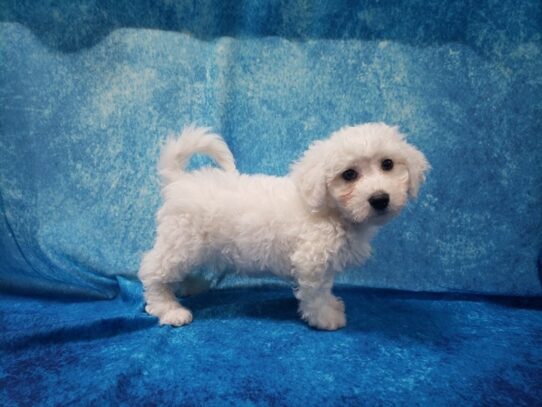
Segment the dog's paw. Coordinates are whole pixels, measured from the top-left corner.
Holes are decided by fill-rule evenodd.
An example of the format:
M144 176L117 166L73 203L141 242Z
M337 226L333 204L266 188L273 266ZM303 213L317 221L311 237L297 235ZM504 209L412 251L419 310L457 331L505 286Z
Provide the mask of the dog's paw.
M332 297L329 302L329 305L336 310L343 313L345 312L345 305L343 301L339 298L332 296Z
M179 327L180 326L186 325L192 322L193 317L191 311L185 308L177 308L168 311L163 315L159 318L160 322L160 325L170 325Z
M318 329L331 331L346 327L346 316L344 312L344 304L339 299L338 301L329 303L309 313L303 315L303 319L305 319L310 326Z
M331 307L329 310L322 311L317 317L312 319L308 321L309 325L315 328L323 330L328 330L330 331L337 330L346 326L346 317L344 312L337 311L335 310L331 311Z

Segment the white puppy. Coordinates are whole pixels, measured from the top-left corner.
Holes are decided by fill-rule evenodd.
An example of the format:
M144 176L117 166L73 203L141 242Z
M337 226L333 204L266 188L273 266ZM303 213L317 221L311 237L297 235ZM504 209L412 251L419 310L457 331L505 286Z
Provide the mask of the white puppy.
M334 275L348 266L362 263L370 254L370 241L379 227L399 213L410 197L416 196L429 165L423 154L407 143L396 128L378 122L340 129L325 141L316 141L292 167L288 177L238 174L231 151L219 136L201 128L187 127L178 139L169 139L162 151L159 165L164 203L157 215L158 226L155 247L144 255L139 276L144 286L147 312L159 318L161 324L181 326L192 322L192 313L178 302L171 284L182 281L193 268L204 265L214 270L234 269L247 274L266 271L294 281L301 317L315 328L333 330L346 326L344 303L331 292ZM188 173L183 171L193 153L204 153L213 158L222 169L206 168Z

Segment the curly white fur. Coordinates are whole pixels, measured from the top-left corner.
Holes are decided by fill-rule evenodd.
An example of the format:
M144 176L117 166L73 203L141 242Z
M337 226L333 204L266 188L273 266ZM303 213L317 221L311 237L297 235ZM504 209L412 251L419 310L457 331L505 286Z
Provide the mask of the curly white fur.
M423 154L406 142L397 128L381 123L371 123L352 127L346 127L332 134L329 139L315 142L292 167L289 176L244 175L237 172L232 154L220 136L210 133L208 129L187 127L178 139L169 139L161 153L159 171L162 178L164 203L157 216L158 227L155 247L144 255L139 275L144 285L147 312L158 317L161 324L180 326L192 322L192 313L179 303L173 292L172 284L183 280L194 267L205 265L215 270L235 269L246 274L270 272L295 282L301 317L310 325L319 329L334 330L347 325L343 302L331 293L334 275L348 266L362 263L370 254L369 242L379 227L399 213L410 197L416 196L429 165ZM193 153L204 153L213 158L222 169L206 168L192 172L183 171ZM375 208L374 197L387 193L388 201L385 208ZM357 174L354 180L345 180L345 170L353 170ZM383 160L392 160L394 168L385 170Z

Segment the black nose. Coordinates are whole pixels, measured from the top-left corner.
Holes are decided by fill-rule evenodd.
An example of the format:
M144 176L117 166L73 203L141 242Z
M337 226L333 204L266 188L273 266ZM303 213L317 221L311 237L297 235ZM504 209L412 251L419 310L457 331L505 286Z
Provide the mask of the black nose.
M381 192L379 192L374 194L369 198L369 202L372 207L377 210L383 210L387 208L389 203L389 194Z

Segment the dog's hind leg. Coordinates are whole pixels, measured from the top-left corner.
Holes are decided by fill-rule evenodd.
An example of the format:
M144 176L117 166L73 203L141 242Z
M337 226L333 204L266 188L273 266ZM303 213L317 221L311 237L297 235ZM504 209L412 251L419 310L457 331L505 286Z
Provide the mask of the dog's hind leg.
M189 271L185 263L177 256L171 256L172 250L161 250L160 245L158 243L150 252L146 253L143 259L139 275L144 287L144 295L146 303L145 309L147 313L158 317L161 325L167 325L180 326L188 324L192 321L192 315L191 311L181 305L175 295L172 284L173 282L180 281Z
M160 283L156 282L145 286L145 300L147 304L145 308L146 312L159 318L160 324L165 325L182 326L188 324L192 321L192 315L191 311L180 304L177 299L170 284L166 283Z

